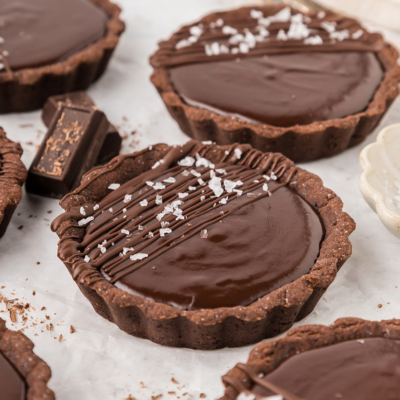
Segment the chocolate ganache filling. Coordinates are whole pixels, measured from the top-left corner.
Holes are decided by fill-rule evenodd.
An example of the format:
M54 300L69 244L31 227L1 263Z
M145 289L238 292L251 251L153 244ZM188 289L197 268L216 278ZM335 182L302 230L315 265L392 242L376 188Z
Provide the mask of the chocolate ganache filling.
M0 45L3 55L3 63L13 71L25 68L33 68L48 65L62 61L100 39L104 36L109 16L102 9L89 0L0 0L1 13L0 18Z
M3 400L26 400L26 386L25 381L23 378L10 362L5 357L1 351L0 354L0 398Z
M248 374L255 384L250 392L256 400L275 395L283 395L285 400L335 400L339 399L348 400L396 400L400 398L400 341L381 338L368 338L370 339L354 340L304 352L290 358L284 362L275 370L263 378L258 377L247 365L239 364L238 367ZM239 384L229 379L229 383Z
M249 122L256 122L281 127L287 127L340 118L365 111L382 81L384 72L376 54L383 46L382 36L366 32L357 21L332 13L315 13L303 14L287 7L274 14L278 9L271 7L258 9L245 8L213 16L214 20L205 18L198 24L182 28L170 41L161 43L159 52L151 59L154 66L168 68L170 82L183 101L189 105L206 109L221 115L236 117Z
M60 244L59 257L72 265L74 276L78 277L84 266L89 265L99 270L118 287L142 297L188 310L248 305L274 290L309 273L317 258L324 233L320 218L313 208L287 185L297 170L293 163L279 154L265 153L252 149L247 145L233 145L218 163L212 164L206 156L216 147L192 141L183 146L174 147L148 171L122 185L111 185L109 189L115 189L97 205L89 204L75 208L63 214L53 222L52 230L57 230L65 220L71 218L79 222L76 226L86 227L82 242L66 240Z

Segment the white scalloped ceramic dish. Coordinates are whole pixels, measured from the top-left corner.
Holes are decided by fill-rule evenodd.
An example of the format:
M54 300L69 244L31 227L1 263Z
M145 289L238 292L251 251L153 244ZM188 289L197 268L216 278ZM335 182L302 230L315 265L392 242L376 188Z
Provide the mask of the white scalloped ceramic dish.
M361 175L359 183L361 191L365 199L374 211L376 211L383 224L396 237L400 238L400 124L396 124L388 127L381 131L375 143L369 145L361 151L360 162L364 171Z

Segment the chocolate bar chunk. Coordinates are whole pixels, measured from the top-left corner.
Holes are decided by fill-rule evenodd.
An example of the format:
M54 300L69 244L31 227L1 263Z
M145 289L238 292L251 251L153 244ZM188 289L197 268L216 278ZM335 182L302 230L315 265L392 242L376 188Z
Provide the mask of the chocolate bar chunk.
M81 91L79 92L74 92L50 97L44 106L42 113L42 121L48 128L56 112L58 107L61 103L65 103L71 105L96 108L95 104L91 98L86 92ZM106 138L95 164L102 164L106 163L119 154L122 141L122 139L118 131L110 122L109 125Z
M70 192L79 185L83 174L92 168L104 143L109 124L103 112L96 110L91 107L79 107L61 103L58 108L45 137L29 170L26 188L28 192L50 197L59 198Z

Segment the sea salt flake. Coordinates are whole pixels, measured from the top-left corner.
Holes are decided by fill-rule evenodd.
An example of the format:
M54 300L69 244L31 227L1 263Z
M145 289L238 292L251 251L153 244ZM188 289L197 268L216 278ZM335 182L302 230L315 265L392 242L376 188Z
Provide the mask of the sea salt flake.
M363 344L365 343L365 340L360 339L362 340L357 340L358 343Z
M214 143L211 141L202 141L202 144L207 145L211 145Z
M243 42L239 44L239 51L242 53L247 53L249 52L249 48L248 44L247 44Z
M210 47L211 51L213 55L219 55L221 53L220 50L220 46L218 42L213 42Z
M354 40L360 39L364 34L364 31L361 29L359 29L359 30L353 33L351 37L352 37L353 41Z
M229 49L226 45L222 44L221 43L220 48L221 54L227 54L229 53Z
M243 191L238 189L234 189L233 191L236 192L238 197L240 197L243 193Z
M266 182L263 186L263 191L268 192L269 188L268 190L268 185Z
M188 196L190 194L186 193L178 193L179 198L182 199Z
M206 197L204 195L200 197L200 201L204 201Z
M224 185L225 189L228 193L232 193L234 189L237 185L237 182L236 182L229 180L224 180Z
M268 18L262 18L258 19L258 24L264 26L264 27L268 27L270 26L272 22L270 18L271 17L266 17Z
M146 184L149 186L153 187L154 185L155 184L151 181L147 181Z
M208 231L206 229L202 229L204 230L201 230L200 235L201 238L203 239L207 239L208 237Z
M163 203L162 196L160 195L156 195L155 203L158 205L161 205Z
M163 212L161 213L159 213L156 217L157 220L160 221L161 221L161 220L165 215Z
M263 12L259 10L253 9L251 11L250 9L250 14L251 18L256 19L262 18L263 16Z
M279 40L286 41L288 37L287 36L287 35L283 29L280 29L277 35L277 39Z
M193 166L194 162L195 164L195 159L189 156L188 156L183 159L179 161L178 160L178 165L185 167Z
M142 200L139 204L143 207L146 207L148 205L148 201L146 199Z
M128 194L126 194L123 201L125 204L131 201L132 199L132 195Z
M122 229L121 232L122 234L129 235L130 233L128 230L124 229Z
M134 251L134 248L123 247L122 255L124 256L128 253Z
M151 231L149 233L148 231L147 237L151 239L152 237L153 239L154 235Z
M169 225L169 222L167 221L161 221L161 227L163 228L168 225Z
M270 176L266 175L262 175L264 176L262 177L268 181L270 181L271 180Z
M203 185L205 183L204 180L203 180L200 178L196 181L200 184L198 185Z
M109 208L109 212L112 213L113 212L113 208Z
M197 178L201 176L202 175L198 172L194 170L191 170L190 173L196 177L197 177Z
M158 190L162 190L166 188L166 186L161 182L156 182L154 186L153 185L153 189Z
M87 217L89 218L79 220L78 223L79 226L81 226L85 225L94 220L94 217L92 216Z
M319 45L323 44L323 41L321 37L317 35L315 36L311 36L304 40L304 44L315 45Z
M222 198L219 202L219 203L224 205L227 204L228 200L228 197L224 197L226 198Z
M323 11L319 11L317 15L318 20L319 19L323 19L326 15L327 14Z
M256 197L256 194L254 193L247 193L247 197L252 198Z
M219 27L223 26L224 24L224 22L222 18L219 18L215 23L216 26Z
M220 174L226 174L226 170L221 168L217 169L215 171Z
M234 28L227 25L222 28L222 33L226 35L233 35L237 34L238 30Z
M152 169L155 169L159 166L164 163L164 160L163 159L158 161L152 166Z
M239 161L240 158L241 160L242 152L239 148L235 148L234 153L236 157Z
M84 259L85 262L90 262L91 260L91 259L87 254Z
M321 27L329 33L331 33L335 32L336 28L336 22L323 21L322 23L321 21Z
M173 231L169 228L163 228L158 232L160 232L160 236L163 237L167 234L173 233L171 232Z
M109 185L108 189L113 190L114 190L118 189L121 185L118 183L113 183Z
M192 186L190 186L189 185L188 190L193 191L197 190L196 189L196 187Z
M210 170L210 176L211 180L215 175L216 177L216 175L214 170Z
M93 207L93 211L94 209L95 211L99 209L101 207L97 204Z
M124 213L128 212L127 211L126 207L125 209L124 207L122 211L124 212L122 213Z
M191 45L191 42L190 41L186 39L183 39L179 41L175 46L175 47L177 50L187 47Z
M221 178L214 176L210 181L208 185L212 191L213 191L216 196L216 197L220 197L224 191L221 185Z
M163 181L163 182L168 183L175 183L176 181L177 180L173 177L170 177L164 180Z
M80 214L84 216L86 215L86 213L84 207L81 207L80 210Z
M256 400L256 396L252 394L248 394L242 393L237 397L237 400Z
M330 33L330 37L331 39L335 39L339 41L342 41L349 38L350 36L349 31L347 30L340 30L342 31L337 31Z
M203 32L203 30L198 26L192 26L190 29L190 34L194 36L201 36Z
M186 177L190 174L188 170L184 170L183 172L182 170L182 175Z
M277 180L277 177L274 172L271 172L270 176L272 180Z
M139 231L143 231L144 230L144 226L140 225L138 225L138 229Z
M238 33L238 34L233 35L229 40L228 40L230 44L234 44L234 45L239 43L243 41L244 39L244 35Z
M309 36L310 32L306 25L305 25L301 22L292 22L290 26L289 30L287 34L287 37L291 39L298 39L298 40L307 38Z
M206 159L201 157L199 157L196 161L195 165L197 166L195 167L200 167L202 166L208 168L211 163Z
M276 14L273 16L269 17L272 22L287 22L290 20L291 16L291 11L290 7L285 7Z
M133 261L138 260L142 260L148 257L148 254L142 253L138 253L129 257Z

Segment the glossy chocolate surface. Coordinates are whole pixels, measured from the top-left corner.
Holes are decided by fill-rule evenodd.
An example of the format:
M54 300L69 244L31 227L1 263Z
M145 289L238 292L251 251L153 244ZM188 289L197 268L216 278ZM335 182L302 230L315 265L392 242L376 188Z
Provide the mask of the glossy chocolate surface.
M400 398L400 341L380 338L368 338L370 339L353 340L318 349L310 350L292 357L283 363L274 371L266 376L267 381L279 387L304 400L335 400L339 399L348 400L396 400ZM253 393L257 394L257 399L278 394L270 391L259 384L252 389Z
M90 0L11 0L0 0L0 36L5 40L1 45L10 67L14 71L22 68L37 67L56 63L63 60L102 38L105 33L108 15Z
M25 381L23 378L11 363L5 357L1 351L0 354L0 398L3 400L26 400L26 386Z
M286 185L297 169L279 154L265 154L255 150L244 152L245 146L232 146L220 163L213 165L207 159L207 152L213 147L192 141L181 147L172 148L166 156L151 169L121 186L110 186L112 192L97 205L87 205L75 208L57 218L51 228L56 231L66 219L72 218L78 221L77 226L86 226L82 243L66 241L60 245L59 258L72 264L75 277L86 264L102 271L112 283L139 296L188 310L247 305L272 291L308 273L316 261L324 232L319 216L304 200Z
M223 61L182 65L170 69L170 79L176 90L187 104L201 107L220 114L238 117L245 120L283 127L308 124L313 122L345 117L365 110L383 79L382 69L374 53L370 52L315 52L311 53L301 52L302 53L283 54Z

